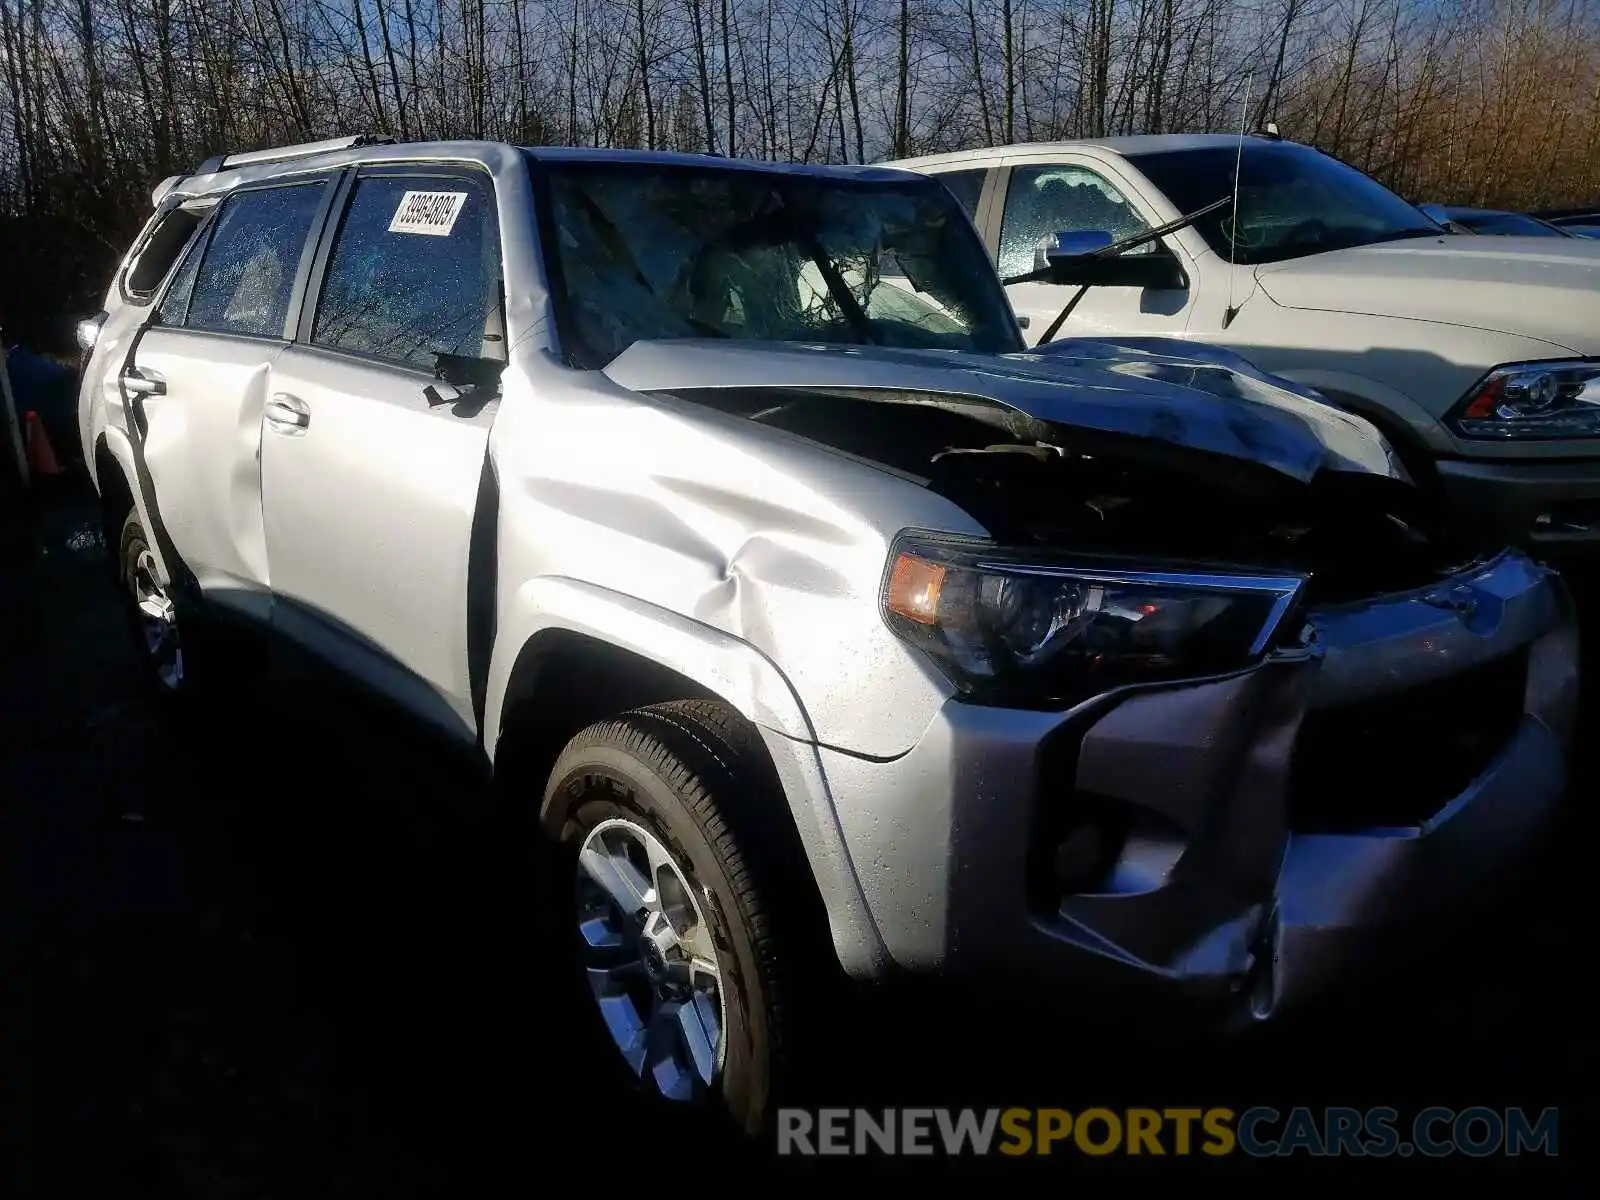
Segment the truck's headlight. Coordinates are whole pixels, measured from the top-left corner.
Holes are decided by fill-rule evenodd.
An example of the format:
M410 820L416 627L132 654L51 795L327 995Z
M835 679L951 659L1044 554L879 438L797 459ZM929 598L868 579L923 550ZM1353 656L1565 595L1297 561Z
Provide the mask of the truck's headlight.
M881 598L886 621L899 636L926 652L964 694L977 701L1022 704L1066 704L1122 684L1224 672L1247 666L1265 654L1301 592L1303 578L1181 570L1153 570L1100 559L1053 560L968 539L907 534L894 547Z
M1600 437L1600 362L1574 360L1523 363L1499 367L1489 372L1457 406L1449 420L1457 432L1466 438L1504 440Z

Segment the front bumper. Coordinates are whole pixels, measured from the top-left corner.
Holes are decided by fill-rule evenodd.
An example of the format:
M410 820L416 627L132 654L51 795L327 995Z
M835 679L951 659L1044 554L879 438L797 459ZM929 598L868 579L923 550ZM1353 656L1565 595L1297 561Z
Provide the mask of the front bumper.
M1455 511L1468 518L1475 527L1510 544L1525 546L1544 554L1589 552L1600 548L1600 460L1547 460L1530 458L1492 461L1445 459L1437 463L1445 496Z
M825 750L822 760L854 871L890 959L909 971L1001 971L1221 1002L1232 1013L1261 1019L1313 992L1386 930L1450 906L1523 851L1542 830L1564 787L1566 750L1577 703L1577 637L1571 602L1556 575L1513 552L1447 586L1314 613L1312 641L1241 675L1113 697L1061 714L948 704L910 754L886 763Z

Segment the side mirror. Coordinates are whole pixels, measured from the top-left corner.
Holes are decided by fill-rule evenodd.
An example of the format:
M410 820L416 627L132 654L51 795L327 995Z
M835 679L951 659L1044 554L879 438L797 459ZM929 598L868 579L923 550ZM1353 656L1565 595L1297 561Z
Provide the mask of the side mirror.
M1105 255L1101 251L1114 244L1111 234L1105 231L1063 232L1045 236L1036 252L1037 270L1044 273L1045 282L1063 285L1177 289L1187 287L1188 281L1177 258L1170 250L1158 244L1149 253Z
M482 389L497 392L500 378L507 364L499 360L479 357L437 353L435 357L435 379L461 389Z
M1115 243L1111 232L1100 230L1087 231L1060 231L1044 236L1035 252L1035 270L1048 270L1059 259L1079 257L1099 252Z

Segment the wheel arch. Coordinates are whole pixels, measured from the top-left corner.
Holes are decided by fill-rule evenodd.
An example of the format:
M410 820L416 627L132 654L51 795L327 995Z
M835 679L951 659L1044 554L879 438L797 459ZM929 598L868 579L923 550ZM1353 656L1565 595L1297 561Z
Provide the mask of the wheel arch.
M609 589L565 577L539 577L503 596L489 668L483 725L484 749L492 763L497 757L509 713L522 704L551 669L550 649L577 646L597 648L602 654L623 654L644 673L666 671L696 690L695 696L721 699L752 722L799 740L814 741L814 730L791 684L772 661L750 644L710 625ZM654 696L645 701L690 697Z
M631 600L571 580L551 580L530 591L561 607L543 607L511 625L529 632L508 644L503 627L497 640L485 731L497 793L512 807L526 806L530 792L542 797L549 773L566 742L587 725L638 708L671 700L704 699L723 703L755 727L782 797L781 813L772 815L791 851L799 855L803 885L815 888L841 966L852 976L879 976L889 962L849 855L808 720L788 681L755 649L722 632ZM652 654L639 645L649 631Z
M130 509L137 513L140 523L150 536L150 547L167 584L182 583L181 565L140 484L143 478L133 444L121 430L108 425L96 439L93 458L94 479L100 499L105 544L114 560L124 518Z
M694 700L719 704L753 728L749 752L761 776L757 793L771 795L775 801L760 812L726 812L724 816L749 835L762 839L764 856L783 862L803 877L820 913L826 909L809 867L805 847L779 767L759 727L729 699L671 667L583 633L551 627L530 639L519 654L515 688L504 718L494 769L496 789L508 803L523 807L532 799L537 805L537 825L549 837L567 820L559 796L544 797L552 769L571 738L592 725L673 701Z

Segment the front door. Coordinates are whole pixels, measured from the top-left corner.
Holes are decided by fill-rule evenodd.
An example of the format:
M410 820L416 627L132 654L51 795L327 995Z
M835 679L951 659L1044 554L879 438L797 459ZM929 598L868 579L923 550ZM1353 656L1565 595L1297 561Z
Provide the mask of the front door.
M455 736L477 738L475 710L468 663L469 559L490 429L497 407L493 388L461 394L434 379L438 354L504 361L500 255L493 185L484 173L451 167L372 167L359 172L334 238L312 314L302 325L302 340L279 356L266 402L261 469L276 630Z
M260 446L262 418L273 365L283 351L291 298L310 232L316 224L331 180L317 177L285 184L241 190L229 195L189 248L160 301L149 327L139 336L119 381L134 434L141 440L160 519L177 552L209 600L265 620L269 605L269 573L262 518Z
M1033 271L1036 251L1044 237L1057 232L1105 231L1116 241L1147 231L1153 224L1126 193L1098 167L1075 163L1021 163L1011 167L1003 201L997 266L1003 280ZM1179 336L1187 326L1191 305L1190 289L1095 287L1082 294L1056 337L1130 334ZM1011 284L1007 290L1029 346L1035 344L1079 289L1041 282ZM1129 253L1151 253L1158 244L1149 243Z

